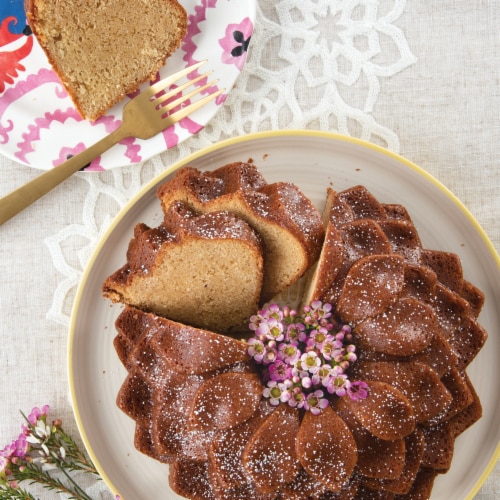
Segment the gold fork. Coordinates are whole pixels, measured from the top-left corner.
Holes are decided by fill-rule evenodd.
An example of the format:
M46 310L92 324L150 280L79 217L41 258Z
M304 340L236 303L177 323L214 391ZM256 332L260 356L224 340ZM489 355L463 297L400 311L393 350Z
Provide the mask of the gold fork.
M208 76L210 72L201 75L163 94L164 90L205 63L207 61L201 61L178 72L154 84L126 104L123 110L122 123L117 129L87 149L69 159L63 163L47 171L18 189L0 199L0 225L46 194L66 179L123 139L130 137L135 137L141 139L149 139L173 124L179 121L217 97L225 90L223 88L182 108L182 104L187 102L193 97L216 83L216 80L203 85L173 100L169 101L192 85Z

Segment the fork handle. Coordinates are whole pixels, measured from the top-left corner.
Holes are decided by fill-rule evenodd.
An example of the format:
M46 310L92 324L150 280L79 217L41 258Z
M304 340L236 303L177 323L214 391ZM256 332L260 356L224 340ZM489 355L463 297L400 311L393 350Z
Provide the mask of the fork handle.
M45 172L29 182L0 199L0 225L7 221L47 193L117 143L131 134L121 125L117 129L85 150L69 159L63 163Z

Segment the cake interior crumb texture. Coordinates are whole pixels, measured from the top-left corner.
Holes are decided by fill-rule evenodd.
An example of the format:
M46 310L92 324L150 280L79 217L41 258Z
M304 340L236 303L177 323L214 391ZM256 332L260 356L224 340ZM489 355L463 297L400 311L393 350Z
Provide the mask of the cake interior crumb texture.
M149 78L154 78L155 74L165 63L166 58L178 48L187 28L187 16L183 7L175 0L74 0L70 1L48 0L27 0L27 15L30 26L81 115L94 120Z
M177 321L194 322L200 326L220 329L232 322L242 322L255 310L257 298L249 306L247 297L256 297L256 290L260 290L261 282L255 273L247 274L256 267L253 248L243 243L227 240L212 241L207 239L202 245L197 241L188 241L181 245L171 245L168 258L161 258L155 269L154 279L149 279L148 275L134 281L133 291L129 286L127 300L147 309L151 309L167 317L174 317ZM237 279L237 277L249 275L247 279ZM166 301L165 295L169 289L171 291Z

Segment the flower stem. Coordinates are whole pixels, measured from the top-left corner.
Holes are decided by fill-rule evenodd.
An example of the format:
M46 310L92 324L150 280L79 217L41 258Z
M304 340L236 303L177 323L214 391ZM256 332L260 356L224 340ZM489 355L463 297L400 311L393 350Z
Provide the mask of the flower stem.
M36 500L35 497L25 490L19 487L13 488L6 484L0 484L0 500Z
M74 487L76 492L80 495L82 500L92 500L79 486L71 477L65 469L64 464L51 450L50 454L55 463L61 471ZM73 493L75 492L70 492Z
M38 483L48 489L66 493L72 496L70 497L77 500L92 500L69 476L66 471L64 471L56 461L59 468L75 487L76 492L74 491L59 480L55 478L38 466L34 464L27 464L25 469L22 472L18 471L13 471L13 477L18 481L29 481L32 483ZM32 497L21 496L17 497L12 497L23 499Z
M65 467L72 470L76 470L97 475L100 475L93 464L79 448L75 441L60 428L59 428L54 435L54 442L57 448L64 447L66 454L66 458L70 458L74 460L67 463L63 462Z

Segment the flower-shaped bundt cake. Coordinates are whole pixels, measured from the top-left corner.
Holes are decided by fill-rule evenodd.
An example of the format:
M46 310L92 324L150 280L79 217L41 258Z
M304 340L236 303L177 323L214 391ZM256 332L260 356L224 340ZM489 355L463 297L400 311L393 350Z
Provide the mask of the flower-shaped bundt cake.
M169 465L169 486L186 498L210 500L261 499L429 499L435 477L449 469L456 437L481 417L481 405L465 370L486 341L486 333L476 320L484 301L483 294L463 277L458 255L425 249L404 206L381 204L364 187L358 186L339 193L329 189L324 215L326 232L321 254L307 281L301 313L273 304L255 312L244 340L186 325L127 305L116 321L115 350L129 373L117 397L117 405L135 421L135 446L142 452Z

